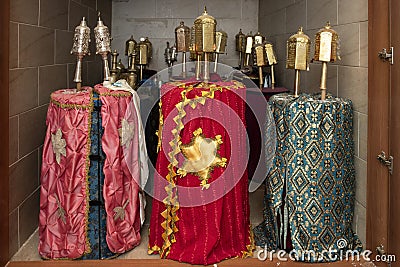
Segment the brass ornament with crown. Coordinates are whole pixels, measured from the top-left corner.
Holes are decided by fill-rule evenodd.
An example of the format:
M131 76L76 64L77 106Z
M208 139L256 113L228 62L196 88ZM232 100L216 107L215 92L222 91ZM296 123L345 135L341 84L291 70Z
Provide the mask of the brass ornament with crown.
M214 72L216 73L218 69L218 65L219 55L222 54L226 53L226 48L228 35L227 34L225 31L220 30L216 32L216 44L215 55Z
M277 63L277 60L275 51L272 43L268 41L265 41L264 43L264 47L266 55L266 60L271 69L271 88L274 89L275 87L275 76L274 65L278 64Z
M214 17L208 14L206 6L202 15L196 18L194 22L195 36L195 49L199 55L199 53L204 53L204 70L203 77L206 82L210 79L209 62L210 54L214 53L216 48L216 39L215 41L216 33L216 28L217 22ZM197 59L199 62L200 58L198 54Z
M75 72L74 81L76 84L77 90L81 89L82 80L81 76L82 70L82 60L85 55L90 55L89 45L90 41L90 29L87 25L86 19L87 18L83 17L81 22L80 23L75 29L73 40L73 46L70 54L74 54L77 58L77 63Z
M303 28L301 26L297 33L293 35L288 39L287 44L287 52L286 69L295 69L295 76L294 93L297 97L299 93L300 81L300 71L309 71L311 39L303 32Z
M243 65L244 56L245 52L246 38L245 33L244 35L241 28L238 34L236 34L235 39L236 51L239 52L239 64L238 62L239 69L241 69Z
M108 61L108 54L111 53L111 39L108 27L104 25L99 12L98 14L98 18L97 25L94 30L95 37L96 43L96 54L98 54L102 56L104 67L104 81L110 81L110 71Z
M326 93L327 85L326 87L327 79L327 62L334 62L340 60L339 49L340 49L339 44L339 36L336 31L331 28L330 22L327 22L326 26L318 31L315 36L315 51L313 60L322 62L321 83L320 82L321 96L321 100L326 100Z

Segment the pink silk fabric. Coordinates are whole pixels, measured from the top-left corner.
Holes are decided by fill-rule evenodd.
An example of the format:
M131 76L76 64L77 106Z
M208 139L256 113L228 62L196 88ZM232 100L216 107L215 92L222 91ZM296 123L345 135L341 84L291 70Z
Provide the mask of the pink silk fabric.
M105 201L105 207L107 214L107 243L110 250L115 253L122 253L127 251L138 245L141 239L140 232L140 208L139 203L140 185L140 169L138 153L138 148L139 144L138 137L138 119L132 103L132 97L129 92L119 91L113 91L98 84L94 89L99 92L102 105L101 112L104 131L102 139L102 144L103 150L106 155L104 166L105 182L104 180L103 194ZM125 147L121 146L119 132L123 118L134 127L134 133L131 142ZM123 206L128 202L125 208L125 216L124 220L118 219L114 221L114 208Z
M89 133L90 129L90 117L92 106L92 88L86 88L78 93L73 93L73 90L60 90L52 93L46 120L47 130L43 148L41 175L40 208L39 219L39 254L45 258L68 258L72 259L81 257L89 248L86 237L88 203L87 194L88 186L87 181L90 145ZM55 135L59 128L62 132L62 137L66 142L66 156L62 156L58 165L52 144L52 135ZM64 212L64 216L60 214Z
M184 85L173 83L164 84L161 89L162 113L164 120L161 149L158 155L155 178L155 197L153 201L149 237L149 254L160 253L161 257L187 263L206 265L213 264L228 258L248 256L253 247L249 218L248 179L245 156L246 152L245 109L245 87L232 89L233 83L227 82L221 82L213 83L224 89L215 91L214 99L208 98L204 105L200 104L194 109L188 105L185 109L186 114L183 120L184 128L180 133L182 144L187 144L191 142L195 130L201 127L205 138L213 138L218 135L222 136L223 143L217 152L221 156L227 158L227 164L226 168L217 167L213 170L209 182L211 187L201 190L199 178L189 172L185 177L175 176L174 181L178 188L176 194L179 205L176 212L177 220L172 220L177 229L164 229L169 223L163 216L169 205L161 201L167 196L165 191L169 163L168 154L171 150L169 143L172 139L171 131L175 126L174 118L177 114L177 104L182 102L182 92L191 85L196 87L196 82L189 82ZM187 94L188 99L195 99L208 90L199 85ZM172 242L168 250L163 250L168 242ZM182 157L177 157L180 167L182 163ZM245 164L242 169L238 166ZM217 199L208 202L214 197ZM203 205L198 203L204 201Z
M39 226L39 253L43 258L54 259L74 259L82 257L86 253L90 253L90 248L87 237L88 209L88 175L90 146L91 116L93 109L93 95L91 87L77 93L70 89L56 91L52 94L46 121L47 129L43 150L41 176L41 184ZM105 177L103 192L107 217L107 234L106 239L109 249L115 253L123 253L140 244L140 221L139 198L140 167L138 157L138 119L131 101L132 97L129 93L121 91L112 91L98 84L95 89L100 95L102 106L101 112L104 131L102 139L102 147L106 156L103 169ZM55 135L59 128L65 141L66 156L60 155L60 164L57 163L52 143L52 135ZM133 136L126 146L121 147L119 131L123 118L133 126ZM123 217L115 218L115 208L124 208Z

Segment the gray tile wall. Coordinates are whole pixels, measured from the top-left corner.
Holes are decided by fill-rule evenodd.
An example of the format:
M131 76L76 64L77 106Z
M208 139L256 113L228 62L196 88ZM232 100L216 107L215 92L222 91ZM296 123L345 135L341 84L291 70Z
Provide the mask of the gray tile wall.
M92 30L97 21L97 10L101 11L104 22L111 27L111 0L12 0L10 10L10 104L9 108L10 116L9 122L10 128L9 166L10 213L9 217L10 225L10 257L19 249L38 226L39 200L39 180L42 151L42 146L46 128L45 121L50 94L55 90L74 86L73 79L75 68L75 57L70 55L72 44L73 30L84 15L87 19ZM87 85L94 85L102 80L101 57L93 55L84 59L83 70L83 83ZM92 54L94 54L94 40L92 35Z
M127 60L124 55L125 43L133 34L135 40L139 41L140 37L148 37L153 45L153 58L150 64L150 69L161 70L167 67L164 57L164 51L166 47L166 42L174 43L174 29L178 26L180 21L184 21L187 26L191 27L194 21L203 11L205 4L207 7L208 13L216 18L217 22L217 30L221 29L227 32L228 36L228 44L227 55L220 55L220 62L229 65L236 66L238 62L238 55L235 50L235 36L239 31L240 27L245 34L251 31L256 34L258 27L258 5L259 0L221 0L217 1L207 0L129 0L125 1L117 1L113 2L113 21L112 36L113 38L112 47L118 51L123 62L126 66ZM182 61L180 54L178 58L178 64Z
M365 245L366 237L366 210L367 132L368 111L367 106L368 98L368 42L368 0L283 0L279 1L273 0L260 0L259 21L259 30L269 38L275 45L279 62L277 69L277 80L279 84L292 89L294 81L294 71L285 69L286 41L300 26L304 27L305 32L313 40L316 32L329 20L331 24L341 37L341 52L342 60L335 64L330 64L328 70L328 91L333 94L352 99L354 106L354 136L356 157L355 162L357 183L354 228ZM302 72L301 90L305 92L317 92L319 87L321 65L313 62L308 73ZM314 47L311 52L313 56Z

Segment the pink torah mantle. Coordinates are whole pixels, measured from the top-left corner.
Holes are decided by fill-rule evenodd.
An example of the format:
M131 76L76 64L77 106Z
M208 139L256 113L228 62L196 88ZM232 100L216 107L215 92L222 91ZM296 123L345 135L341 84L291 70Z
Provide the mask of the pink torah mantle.
M40 208L39 221L39 253L43 258L54 259L77 259L90 252L90 246L88 236L89 188L89 158L91 142L90 136L91 130L91 116L93 109L93 90L97 91L102 104L101 108L102 124L104 131L101 142L105 157L103 170L104 178L103 193L107 227L106 240L110 251L117 254L125 252L140 244L141 207L139 199L141 179L141 161L139 157L139 134L141 121L133 102L131 93L123 91L114 91L97 84L94 89L87 87L77 93L74 89L59 90L52 93L46 120L47 130L43 150L41 174Z

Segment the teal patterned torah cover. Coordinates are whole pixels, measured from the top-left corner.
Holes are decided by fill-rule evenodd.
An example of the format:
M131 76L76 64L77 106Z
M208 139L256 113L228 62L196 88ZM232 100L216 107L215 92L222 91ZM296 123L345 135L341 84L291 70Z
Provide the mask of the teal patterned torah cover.
M362 251L362 244L352 229L355 193L354 147L352 130L353 115L352 104L350 100L328 96L325 101L320 101L320 95L311 95L303 94L297 98L287 94L273 96L269 102L276 123L277 139L276 155L273 166L267 177L264 200L264 221L254 229L256 244L270 251L278 249L289 249L290 243L299 261L314 262L326 262L338 260L338 256L341 251L353 250ZM338 255L330 255L337 250Z

